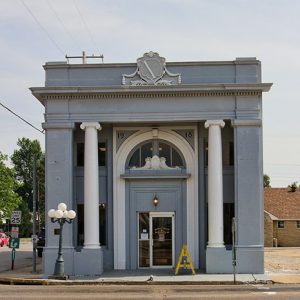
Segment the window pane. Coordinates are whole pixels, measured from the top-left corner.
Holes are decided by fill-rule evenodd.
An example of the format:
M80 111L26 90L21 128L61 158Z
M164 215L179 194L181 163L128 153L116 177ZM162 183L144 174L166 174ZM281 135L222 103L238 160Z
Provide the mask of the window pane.
M76 215L77 220L77 224L78 226L77 231L78 235L77 240L78 240L77 244L80 246L83 246L84 242L84 205L82 204L78 204L77 207L77 217Z
M296 221L296 225L299 230L300 227L300 221Z
M162 157L166 158L166 162L167 166L171 166L171 149L170 145L169 145L165 143L159 142L159 157Z
M172 217L153 217L152 220L153 245L153 265L172 265Z
M147 161L145 161L147 157L152 157L152 142L148 143L147 143L141 146L141 166L144 166L146 162Z
M284 221L278 221L277 225L279 229L280 228L284 228Z
M106 144L104 143L99 143L98 146L98 165L101 166L106 166Z
M208 142L207 141L205 142L204 143L205 146L204 153L205 166L208 166Z
M100 224L99 228L100 234L100 245L102 246L107 244L106 237L106 226L107 222L106 221L107 205L103 203L99 205L99 220Z
M140 148L138 148L133 154L129 161L129 166L130 168L135 167L140 167Z
M232 245L232 219L234 216L234 204L232 203L224 203L223 206L223 213L224 221L223 219L224 225L224 241L225 245Z
M172 160L171 167L176 167L176 166L181 167L185 166L184 165L181 157L178 152L178 151L173 148L172 149Z
M150 258L149 237L149 213L139 213L139 238L138 236L139 244L139 267L149 267L150 265Z
M106 204L100 204L99 207L99 225L100 245L102 246L106 245L107 242L106 237L107 236L106 231L107 208ZM77 207L77 217L76 215L77 221L77 231L78 235L77 237L78 243L77 241L78 246L83 246L84 244L84 205L82 204L78 204Z
M233 166L234 164L234 144L233 142L229 142L229 165Z
M106 166L106 143L99 143L98 146L98 165L101 166ZM77 143L77 166L84 166L84 143Z
M84 166L84 143L77 143L77 166Z

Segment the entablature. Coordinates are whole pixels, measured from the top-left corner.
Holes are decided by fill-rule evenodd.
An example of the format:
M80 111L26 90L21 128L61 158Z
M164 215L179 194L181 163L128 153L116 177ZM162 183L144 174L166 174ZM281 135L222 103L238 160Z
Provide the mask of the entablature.
M237 96L256 96L269 91L273 83L260 83L258 84L219 84L197 85L185 85L163 86L128 86L106 87L33 87L29 89L37 99L44 104L44 100L55 100L66 99L70 100L85 99L99 99L122 98L154 98L177 97L205 97L212 96L216 97Z

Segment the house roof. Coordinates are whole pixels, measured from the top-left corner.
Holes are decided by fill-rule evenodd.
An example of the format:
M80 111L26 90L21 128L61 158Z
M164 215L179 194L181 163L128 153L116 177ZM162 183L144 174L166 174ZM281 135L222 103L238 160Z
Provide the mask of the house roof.
M264 207L265 211L281 220L300 220L300 190L297 189L295 192L291 192L289 188L264 188Z

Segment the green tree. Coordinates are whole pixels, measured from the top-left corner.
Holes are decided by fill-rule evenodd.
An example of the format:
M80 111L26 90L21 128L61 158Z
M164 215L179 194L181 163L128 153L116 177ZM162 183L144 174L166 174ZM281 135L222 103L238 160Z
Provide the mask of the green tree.
M18 187L18 183L15 179L13 170L6 166L5 161L7 161L7 156L0 152L0 225L3 219L10 218L11 212L17 208L20 204L22 200L19 196L15 191Z
M288 184L288 189L289 187L291 191L294 192L296 191L299 186L298 187L298 182L294 181L296 182L292 182L289 186Z
M18 187L18 182L15 180L14 175L14 171L5 165L5 161L7 161L7 156L3 154L0 151L0 203L1 217L4 218L10 218L11 212L18 207L22 200L19 196L15 191Z
M271 187L270 182L270 177L267 175L265 173L263 179L264 177L264 188L269 187Z
M17 143L18 149L14 151L13 155L11 156L11 160L14 166L15 173L15 177L19 182L19 187L15 190L22 198L24 203L19 207L22 212L22 218L23 236L29 236L31 227L30 222L31 217L30 212L32 212L33 206L33 161L35 155L37 162L37 188L38 186L37 194L40 198L39 205L37 203L37 207L41 215L44 215L44 187L45 183L44 178L44 154L43 154L38 140L32 140L22 137L24 138L18 139Z

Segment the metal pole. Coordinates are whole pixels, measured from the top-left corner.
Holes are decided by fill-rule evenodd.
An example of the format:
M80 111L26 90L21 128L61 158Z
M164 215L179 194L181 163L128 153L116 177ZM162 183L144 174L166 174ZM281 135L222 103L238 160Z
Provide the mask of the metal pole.
M11 270L14 270L14 266L16 251L14 247L12 249L12 259Z
M33 159L33 231L32 235L33 251L33 267L32 272L35 273L36 273L36 157L34 154Z
M232 218L232 264L233 268L234 284L236 284L236 235L235 237L236 231L236 225L235 218Z
M62 233L64 221L64 219L63 219L58 220L58 221L60 225L59 243L58 256L55 264L54 275L55 276L59 276L63 277L64 275L64 263L62 249Z

